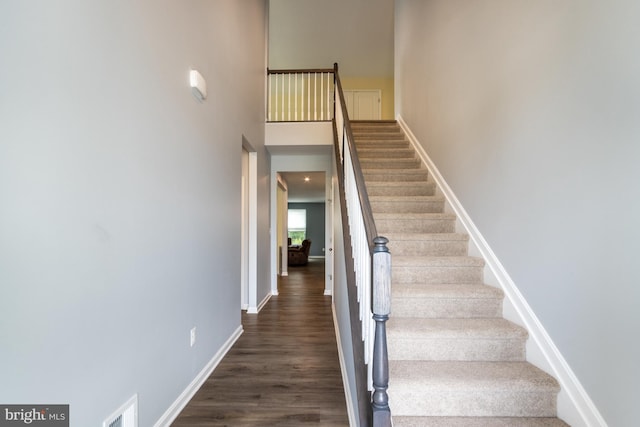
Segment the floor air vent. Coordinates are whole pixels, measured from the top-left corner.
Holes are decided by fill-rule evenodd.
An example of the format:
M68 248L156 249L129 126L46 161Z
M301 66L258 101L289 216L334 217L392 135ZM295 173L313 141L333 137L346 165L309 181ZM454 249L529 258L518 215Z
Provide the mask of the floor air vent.
M138 408L137 395L135 395L124 404L103 422L103 427L138 427Z

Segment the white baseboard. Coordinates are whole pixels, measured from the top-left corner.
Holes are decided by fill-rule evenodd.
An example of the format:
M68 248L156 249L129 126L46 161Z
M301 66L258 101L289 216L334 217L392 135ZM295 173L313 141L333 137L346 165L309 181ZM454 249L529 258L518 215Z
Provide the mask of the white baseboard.
M258 305L257 307L249 307L247 311L248 314L256 314L260 312L261 310L267 303L273 294L274 293L268 293ZM274 294L277 295L277 293Z
M574 427L607 427L605 421L564 358L507 272L473 222L459 201L417 139L402 118L398 116L397 121L425 164L430 174L468 234L471 241L484 259L498 286L503 289L509 307L504 311L513 310L510 314L519 317L512 320L506 312L504 316L528 329L530 339L527 345L527 360L555 377L561 385L561 391L558 396L558 416Z
M241 324L232 334L213 357L167 410L154 425L154 427L169 427L172 422L176 419L181 412L212 373L217 366L244 331Z
M346 368L344 355L342 351L341 339L338 321L336 315L335 305L332 301L332 310L333 320L337 344L339 360L340 364L346 403L349 422L349 426L358 426L359 421L356 415L357 413L353 405L354 398L353 400L352 394L346 374Z

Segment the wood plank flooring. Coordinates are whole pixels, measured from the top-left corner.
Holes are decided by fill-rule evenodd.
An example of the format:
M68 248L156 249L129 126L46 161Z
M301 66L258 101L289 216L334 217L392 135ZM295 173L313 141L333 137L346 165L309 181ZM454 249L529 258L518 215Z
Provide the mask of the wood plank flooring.
M172 425L178 427L227 426L234 427L257 426L349 426L331 310L331 296L323 296L324 284L324 259L312 259L307 266L289 268L289 276L279 278L279 295L272 298L258 315L242 315L244 333Z

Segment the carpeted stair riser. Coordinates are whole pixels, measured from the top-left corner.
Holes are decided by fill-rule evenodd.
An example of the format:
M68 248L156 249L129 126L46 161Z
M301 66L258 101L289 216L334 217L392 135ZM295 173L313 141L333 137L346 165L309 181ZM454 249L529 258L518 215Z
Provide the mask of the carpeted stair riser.
M390 213L394 212L401 213L442 213L444 210L444 198L437 196L396 197L394 196L370 196L369 198L371 207L374 215L377 213Z
M385 148L358 148L358 156L360 160L379 159L401 159L399 158L408 159L415 159L415 153L413 149L407 148L395 148L391 149Z
M529 417L525 418L503 417L411 417L393 416L393 427L568 427L568 425L557 418L542 417Z
M439 259L451 262L434 263L430 265L426 260L433 260L434 257L428 258L424 258L425 262L404 263L406 257L395 256L392 265L392 284L478 284L482 283L483 275L483 264L460 262L468 260L466 258L454 257L440 257Z
M402 317L419 318L451 318L455 319L466 318L498 318L502 313L503 293L500 289L485 285L471 284L395 284L392 289L392 318Z
M414 255L435 256L463 256L468 254L468 236L464 234L452 233L434 233L424 234L414 233L410 234L402 233L388 233L384 235L390 240L388 246L392 254L396 256L410 256Z
M416 182L427 181L428 177L428 173L426 169L408 169L402 170L398 169L394 170L376 169L363 169L363 174L366 183L373 182L403 182L408 184Z
M448 213L406 213L402 214L394 213L374 213L374 218L379 234L383 235L396 232L417 233L451 233L455 231L455 215Z
M408 185L403 182L366 182L367 190L369 196L433 196L435 193L435 184L432 182L419 182L414 185Z
M404 136L399 129L381 129L377 130L373 129L352 129L352 134L355 140L358 141L371 138L378 139L404 139Z
M525 357L525 341L528 335L524 329L503 319L490 318L486 319L452 319L404 318L392 317L387 324L389 355L389 360L428 360L441 361L445 360L466 361L523 361Z
M393 149L403 149L412 148L409 142L405 140L389 140L373 139L365 140L358 142L357 147L358 152L362 149L376 149L380 148Z
M390 405L395 416L452 416L521 417L551 417L556 415L556 394L559 390L557 382L551 377L532 365L525 362L403 361L391 360L389 364L390 381L389 386Z
M360 162L361 168L366 169L416 169L420 168L420 160L415 158L409 159L361 159Z

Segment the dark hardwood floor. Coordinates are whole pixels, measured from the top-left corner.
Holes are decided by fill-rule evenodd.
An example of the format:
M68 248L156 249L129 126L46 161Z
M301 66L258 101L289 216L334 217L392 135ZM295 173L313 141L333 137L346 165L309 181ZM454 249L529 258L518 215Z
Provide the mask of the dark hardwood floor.
M314 259L305 267L289 267L289 277L279 278L279 296L273 296L258 315L242 315L244 332L202 387L172 425L173 427L216 426L242 427L247 426L349 426L331 310L331 296L323 296L324 284L324 260Z

